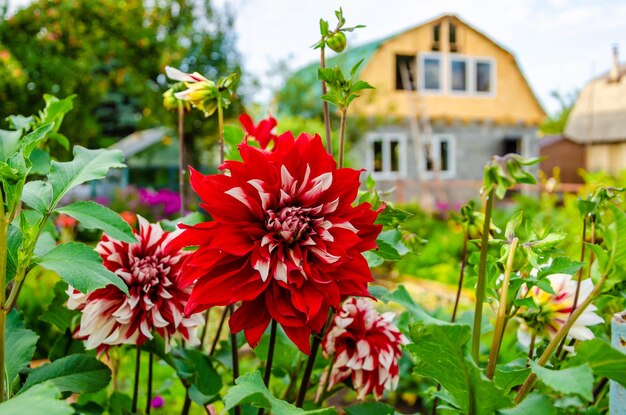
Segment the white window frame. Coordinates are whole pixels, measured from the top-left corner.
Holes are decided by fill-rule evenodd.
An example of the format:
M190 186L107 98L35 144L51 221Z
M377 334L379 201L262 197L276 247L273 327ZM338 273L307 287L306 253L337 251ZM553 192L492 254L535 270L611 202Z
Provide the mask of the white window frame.
M452 95L471 95L473 91L472 74L474 65L472 60L462 55L455 54L451 54L447 64L448 72L448 79L449 93ZM453 90L453 62L461 62L465 63L466 69L465 80L466 90Z
M474 56L470 56L454 53L428 52L418 53L418 84L419 92L424 95L441 95L446 94L450 96L485 98L495 98L497 89L497 78L496 59L492 57ZM425 80L424 59L438 59L440 66L439 79L440 85L440 89L436 90L432 89L425 89ZM464 91L457 91L452 89L452 62L465 62L466 66L466 83L467 89ZM487 92L476 91L476 67L477 63L489 63L490 67L490 80L491 90Z
M428 52L426 53L419 53L417 57L418 65L419 82L418 86L420 93L431 94L436 95L443 94L446 92L445 75L444 77L446 63L445 62L443 54L436 52ZM440 88L436 90L434 89L425 89L425 61L427 59L437 59L439 62L439 84Z
M450 134L433 134L430 138L430 144L433 151L433 159L441 165L441 142L445 140L448 142L448 170L444 171L439 171L438 176L440 179L452 179L456 177L456 139L454 135ZM422 145L422 150L420 156L420 161L419 165L420 173L420 177L427 179L433 179L437 178L437 175L435 171L427 170L426 145Z
M401 133L369 133L366 137L367 147L366 164L366 168L375 180L389 180L405 178L407 165L406 160L407 148L406 135ZM374 142L382 142L382 160L383 162L382 171L374 171ZM398 171L391 171L391 141L398 141Z
M495 96L497 88L497 81L496 60L491 57L474 57L472 64L472 82L473 86L472 91L475 96L487 97L491 98ZM476 80L477 70L477 63L488 63L490 66L490 91L486 92L480 91L477 90Z

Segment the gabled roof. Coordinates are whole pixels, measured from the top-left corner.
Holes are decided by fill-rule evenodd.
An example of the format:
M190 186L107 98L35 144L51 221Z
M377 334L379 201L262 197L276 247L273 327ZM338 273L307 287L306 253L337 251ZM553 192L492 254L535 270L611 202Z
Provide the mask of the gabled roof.
M620 75L619 80L611 80L608 72L588 82L582 90L568 119L565 130L565 136L578 143L605 143L626 141L626 64L621 64L619 68Z
M326 60L326 67L339 66L346 74L359 60L364 59L357 73L357 77L382 45L413 30L445 18L455 19L463 25L479 34L514 59L515 65L520 72L524 82L542 112L545 113L541 104L537 99L535 94L518 64L514 54L506 48L473 26L454 14L446 13L400 31L387 37L348 49L342 53L334 55ZM288 97L297 97L303 102L309 102L313 100L318 100L321 95L321 85L317 77L317 71L319 67L319 62L314 62L294 72L287 80L279 96ZM296 109L296 113L292 113L292 108L284 107L279 101L279 114L309 116L314 114L303 114L306 110L306 104Z

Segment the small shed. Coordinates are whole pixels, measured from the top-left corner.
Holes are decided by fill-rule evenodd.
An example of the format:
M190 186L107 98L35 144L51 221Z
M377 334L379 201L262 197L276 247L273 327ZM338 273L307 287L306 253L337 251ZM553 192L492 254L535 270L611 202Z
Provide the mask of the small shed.
M626 64L619 64L617 47L613 49L613 65L608 72L590 81L582 90L569 117L565 130L564 136L573 142L584 146L586 155L584 167L588 170L593 171L603 170L614 174L626 169Z
M554 173L558 168L560 181L564 183L582 183L583 179L578 172L585 166L585 146L562 136L546 136L539 139L540 155L543 159L540 165L540 169L547 177L551 177Z

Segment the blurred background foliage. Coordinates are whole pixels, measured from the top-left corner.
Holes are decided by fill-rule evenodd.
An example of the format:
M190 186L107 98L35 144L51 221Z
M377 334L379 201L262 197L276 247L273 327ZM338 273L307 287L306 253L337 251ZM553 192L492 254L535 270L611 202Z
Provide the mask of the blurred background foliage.
M91 148L106 147L132 132L161 125L175 126L175 114L168 114L162 107L162 94L167 88L167 80L163 74L165 65L175 66L185 71L197 71L212 79L240 71L240 57L236 51L232 13L215 8L210 1L170 0L39 0L20 10L14 15L0 20L0 114L30 114L33 108L41 108L41 96L47 92L62 98L77 93L81 102L66 116L61 133L73 138L71 142ZM208 146L216 140L216 125L195 112L188 114L186 125L189 154L196 157L198 148ZM240 112L240 100L229 108L232 114Z

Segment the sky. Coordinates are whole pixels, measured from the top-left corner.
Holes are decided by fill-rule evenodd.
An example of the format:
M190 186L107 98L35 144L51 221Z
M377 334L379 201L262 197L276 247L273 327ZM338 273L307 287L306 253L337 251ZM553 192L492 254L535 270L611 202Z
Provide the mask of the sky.
M619 45L623 63L626 59L626 1L622 0L343 0L213 0L216 5L229 8L235 13L238 48L243 58L244 69L258 79L261 86L252 91L256 100L267 100L270 88L277 86L279 62L285 62L291 70L319 60L318 52L309 47L319 38L319 17L329 20L333 28L335 20L334 10L342 6L348 25L363 24L367 27L348 35L349 45L356 45L391 35L443 14L453 13L514 53L523 72L546 110L553 112L559 108L558 102L550 96L551 90L566 94L578 90L590 79L608 70L612 61L612 46ZM26 4L29 0L9 0L13 9Z

